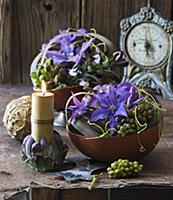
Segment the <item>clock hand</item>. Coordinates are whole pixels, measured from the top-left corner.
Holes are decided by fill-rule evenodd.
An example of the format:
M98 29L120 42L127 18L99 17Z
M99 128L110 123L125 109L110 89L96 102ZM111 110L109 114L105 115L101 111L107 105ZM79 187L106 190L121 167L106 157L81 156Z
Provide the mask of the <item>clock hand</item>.
M149 56L150 56L149 52L150 44L148 38L148 34L147 29L148 28L144 27L145 39L144 46L146 53L147 58Z
M148 28L149 27L145 27L145 36L146 38L144 46L146 50L146 56L152 57L154 60L154 52L155 50L152 42L150 41L153 41L151 37L150 32Z
M146 40L144 45L146 52L146 56L147 56L151 55L149 53L150 45L148 41Z

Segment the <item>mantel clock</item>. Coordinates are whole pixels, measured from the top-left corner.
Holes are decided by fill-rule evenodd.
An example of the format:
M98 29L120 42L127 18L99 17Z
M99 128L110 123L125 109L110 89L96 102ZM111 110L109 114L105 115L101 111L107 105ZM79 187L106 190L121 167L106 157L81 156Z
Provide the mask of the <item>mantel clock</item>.
M140 12L128 18L121 20L120 25L121 30L120 43L120 48L125 54L128 61L128 65L124 67L123 79L122 82L128 81L139 86L151 88L163 94L164 98L173 100L173 94L171 86L172 76L172 60L173 38L173 21L170 21L163 18L156 12L154 8L149 6L141 8Z

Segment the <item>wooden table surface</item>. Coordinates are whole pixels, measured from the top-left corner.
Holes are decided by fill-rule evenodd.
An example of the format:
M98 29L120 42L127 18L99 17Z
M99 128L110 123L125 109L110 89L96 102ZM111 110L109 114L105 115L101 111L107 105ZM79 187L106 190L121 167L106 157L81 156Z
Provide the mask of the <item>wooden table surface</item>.
M36 200L47 200L45 199L54 200L81 200L89 199L92 200L114 200L112 199L120 200L138 200L142 199L161 200L173 200L173 101L167 101L159 97L163 107L167 109L166 113L164 115L164 133L157 147L142 161L145 167L141 176L137 178L125 179L109 179L106 173L98 179L96 187L91 192L87 188L90 183L82 181L71 183L60 179L47 173L42 174L42 173L35 172L26 165L21 159L21 144L15 140L11 139L6 130L3 126L2 119L5 108L8 102L14 99L27 94L31 94L33 88L20 85L16 86L5 85L0 87L0 198L2 199L19 200L27 200L31 199ZM70 146L70 150L68 156L72 154L80 154L71 143L65 130L61 128L58 131Z

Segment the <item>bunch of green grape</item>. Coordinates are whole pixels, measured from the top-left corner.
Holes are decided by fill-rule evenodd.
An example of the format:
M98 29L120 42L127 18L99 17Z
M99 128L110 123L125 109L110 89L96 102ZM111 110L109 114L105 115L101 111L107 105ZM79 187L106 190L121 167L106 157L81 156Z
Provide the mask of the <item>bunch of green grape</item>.
M129 134L137 133L140 129L136 120L137 117L137 119L140 124L144 124L145 123L149 124L150 120L151 121L155 114L155 110L153 106L150 104L146 102L142 104L142 106L137 107L136 111L135 108L128 109L128 117L122 117L118 119L117 131L118 135L123 136L125 136ZM136 119L135 116L135 111L136 113Z
M108 172L110 178L120 178L133 177L138 176L143 169L143 165L141 164L137 161L133 161L133 162L126 159L122 160L124 159L120 159L116 161L111 164L111 166L107 168L107 172Z

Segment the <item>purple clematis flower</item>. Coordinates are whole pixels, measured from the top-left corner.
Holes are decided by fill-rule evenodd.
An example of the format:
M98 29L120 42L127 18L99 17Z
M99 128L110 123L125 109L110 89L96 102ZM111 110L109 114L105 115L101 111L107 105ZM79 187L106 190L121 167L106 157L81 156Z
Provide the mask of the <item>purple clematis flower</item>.
M143 100L144 98L144 96L139 97L138 94L138 92L136 88L130 83L126 82L127 83L122 83L118 85L116 89L119 96L119 98L121 98L125 100L128 108L131 108L139 102Z
M86 113L88 109L87 106L87 102L88 104L87 98L84 97L84 99L83 97L81 101L79 101L74 95L73 100L74 105L73 106L69 106L68 109L72 111L72 116L70 118L70 122L72 122L78 117Z
M102 96L101 97L100 101L99 99L99 95L99 93L97 97L98 99L98 107L93 113L91 117L91 120L94 122L104 119L108 119L110 123L109 122L109 127L112 128L116 128L117 124L117 120L118 116L127 116L127 114L126 110L124 106L125 104L125 100L124 100L117 98L117 94L115 89L113 85L109 85L109 91L105 97L106 98L102 98ZM101 95L103 95L104 94L100 94Z
M113 96L114 94L117 98L117 93L115 87L111 84L107 85L109 84L104 84L106 85L98 85L93 88L93 90L97 92L97 93L94 94L90 103L91 106L94 107L97 105L95 104L99 104L106 98L110 95L110 87L113 94L114 92Z
M91 39L83 43L81 48L75 46L73 42L75 42L76 38L79 37L86 35L87 37L88 33L85 29L81 28L82 29L78 29L75 33L68 34L70 35L65 35L55 41L54 41L56 37L64 34L69 33L69 29L64 30L60 30L58 35L56 35L46 44L42 45L42 49L41 51L42 55L46 53L47 58L51 58L53 60L53 64L60 64L64 62L71 62L75 63L74 67L76 67L84 56L85 56L85 52L91 45L94 38L89 38ZM58 44L60 45L60 49L58 50L46 50L48 45L50 45L50 43L52 48L55 45L53 44Z
M75 63L73 67L75 68L78 65L82 58L83 57L85 56L85 52L91 45L94 39L95 38L92 38L89 40L83 43L81 48L79 48L76 50L75 51L75 46L67 41L65 38L61 41L63 41L61 44L61 49L59 51L53 50L49 50L46 55L47 57L52 59L54 64L60 64L64 62L71 62Z

